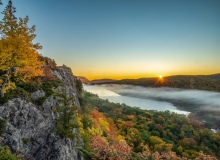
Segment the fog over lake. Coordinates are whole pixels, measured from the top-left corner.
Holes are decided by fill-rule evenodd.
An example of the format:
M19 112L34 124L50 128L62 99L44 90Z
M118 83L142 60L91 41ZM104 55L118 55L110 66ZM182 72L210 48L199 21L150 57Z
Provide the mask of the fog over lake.
M144 87L128 85L106 84L108 85L84 85L84 89L89 92L96 94L103 99L107 99L111 102L120 103L124 103L130 106L140 107L138 108L145 109L163 111L167 110L178 113L187 114L190 112L211 111L215 111L220 112L220 92L214 92L198 90L192 90L173 88L165 88L167 87L157 88Z
M151 98L134 97L125 95L122 95L127 93L123 90L123 94L121 88L122 87L126 87L122 89L130 88L129 87L128 85L85 85L84 84L84 89L89 92L96 94L101 98L103 99L107 99L111 102L118 103L124 103L127 105L134 107L138 107L142 109L154 110L163 111L169 110L169 111L178 113L183 114L188 114L189 112L179 110L172 104L168 102L164 101L158 101Z

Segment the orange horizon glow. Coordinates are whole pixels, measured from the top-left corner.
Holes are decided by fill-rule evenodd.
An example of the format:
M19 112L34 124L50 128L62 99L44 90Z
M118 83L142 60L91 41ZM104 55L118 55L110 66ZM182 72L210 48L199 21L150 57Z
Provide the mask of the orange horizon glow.
M82 73L82 74L77 72L73 72L73 74L77 76L81 76L85 77L89 80L102 79L113 79L118 80L127 79L131 79L148 78L158 78L162 79L166 77L178 75L209 75L216 74L220 73L220 71L216 72L212 71L208 72L204 72L200 71L202 72L176 72L164 74L163 75L161 74L139 74L135 73L131 74L122 74L124 73L118 74L111 74L113 73L105 74L94 74L96 73L91 74L87 73L88 74Z
M160 76L164 77L176 75L208 75L220 73L220 66L218 62L214 63L215 61L203 64L193 62L175 61L165 61L167 60L162 61L156 60L158 61L152 60L142 60L138 59L135 61L123 61L123 63L110 63L109 61L105 61L89 62L88 60L87 65L80 66L83 64L74 64L74 66L71 66L73 74L78 76L82 76L85 77L90 80L99 79L116 79L114 80L127 79L152 78L159 78ZM217 58L214 59L217 60Z

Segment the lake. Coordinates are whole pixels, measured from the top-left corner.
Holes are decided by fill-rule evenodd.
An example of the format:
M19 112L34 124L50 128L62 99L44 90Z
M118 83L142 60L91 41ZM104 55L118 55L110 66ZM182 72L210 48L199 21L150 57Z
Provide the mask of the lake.
M109 84L104 85L83 85L85 90L92 93L96 94L103 99L107 99L111 102L118 103L124 103L127 105L134 107L138 107L142 109L162 111L169 110L170 112L174 112L180 114L188 115L190 113L194 114L207 125L213 129L220 130L220 92L214 92L201 90L183 89L163 87L159 88L144 87L138 86L129 85Z
M176 108L173 104L167 101L162 101L156 100L152 98L147 97L143 98L135 97L131 95L122 95L125 94L121 89L122 86L128 89L129 87L129 85L84 85L83 86L85 90L94 94L97 94L100 98L104 99L108 99L110 102L119 103L123 103L130 106L134 107L138 107L142 109L153 110L164 111L169 110L169 111L181 114L189 114L189 112L180 110ZM144 88L145 89L143 86L142 89Z

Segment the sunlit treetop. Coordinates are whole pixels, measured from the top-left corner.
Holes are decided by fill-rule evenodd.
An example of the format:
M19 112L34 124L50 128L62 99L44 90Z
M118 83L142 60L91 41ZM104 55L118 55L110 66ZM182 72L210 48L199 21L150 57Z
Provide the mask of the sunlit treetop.
M15 15L16 11L16 9L13 5L11 0L9 0L8 4L7 5L2 13L3 14L3 18L0 22L0 32L1 36L0 41L0 70L7 70L12 67L17 67L18 69L18 74L21 79L25 81L37 76L41 76L43 75L42 64L39 60L39 53L36 51L42 47L37 43L33 43L34 38L36 37L35 30L35 26L29 27L28 24L29 19L27 15L25 18L21 18L17 19Z

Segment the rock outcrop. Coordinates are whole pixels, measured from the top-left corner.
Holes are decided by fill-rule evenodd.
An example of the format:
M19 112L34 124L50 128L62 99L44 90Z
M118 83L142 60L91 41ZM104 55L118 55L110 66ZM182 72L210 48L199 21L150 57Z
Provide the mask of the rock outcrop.
M53 108L59 105L59 102L56 96L51 95L44 101L42 105L36 105L24 99L20 98L15 98L0 106L0 118L4 119L7 123L6 132L2 136L1 145L5 145L9 146L12 152L22 155L25 159L36 160L75 160L82 159L77 148L77 140L71 140L67 138L62 138L54 132L54 126L58 117L57 113L53 113ZM64 84L64 86L56 88L57 91L63 91L68 97L72 97L72 103L80 107L75 86L75 78L72 73L70 68L63 66L57 68L53 70L53 74L59 78ZM33 99L38 99L46 94L41 90L31 94ZM75 129L77 135L79 130Z

